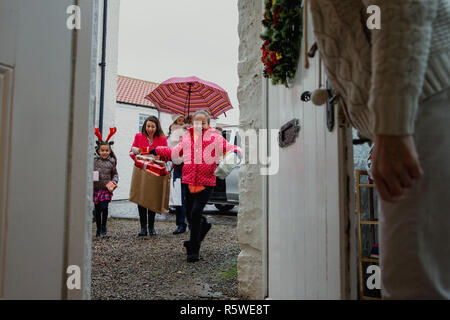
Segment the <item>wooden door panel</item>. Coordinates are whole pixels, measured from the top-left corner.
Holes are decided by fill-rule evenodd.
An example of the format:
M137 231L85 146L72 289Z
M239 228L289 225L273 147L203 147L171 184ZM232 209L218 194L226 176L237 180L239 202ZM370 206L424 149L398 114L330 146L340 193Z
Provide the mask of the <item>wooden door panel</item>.
M269 198L268 219L268 284L269 298L278 299L338 299L346 297L344 290L347 286L344 274L348 267L349 262L346 256L342 255L343 249L347 246L342 202L347 200L343 195L342 175L346 174L347 169L340 159L344 151L343 144L344 129L340 128L336 122L332 133L328 131L326 123L325 106L316 106L311 102L301 102L300 97L304 91L313 91L318 88L320 76L325 84L325 74L319 74L319 56L309 60L310 68L304 69L304 43L302 43L302 51L296 77L288 90L282 86L268 85L267 92L268 107L267 112L268 125L270 129L280 128L287 122L295 118L299 119L301 128L297 140L293 145L280 149L280 168L278 174L268 177L268 194ZM308 29L309 46L314 42L312 25Z
M95 87L91 83L96 67L92 48L96 36L93 32L93 0L81 0L83 24L78 34L67 28L67 8L75 3L71 0L44 0L34 1L0 0L0 298L11 299L43 299L80 298L89 296L89 270L83 269L88 265L89 253L88 224L86 220L91 203L87 200L88 181L90 152L89 143L92 131L93 105ZM66 269L69 264L78 265L83 271L83 290L67 292L66 283Z

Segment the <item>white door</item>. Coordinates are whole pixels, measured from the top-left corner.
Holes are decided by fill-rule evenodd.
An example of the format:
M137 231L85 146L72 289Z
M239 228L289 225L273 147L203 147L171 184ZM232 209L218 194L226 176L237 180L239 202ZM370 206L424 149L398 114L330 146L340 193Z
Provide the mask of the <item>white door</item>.
M84 0L78 1L81 11L81 30L75 31L67 27L67 19L71 16L65 12L76 1L66 0L0 0L0 208L0 299L60 299L89 297L89 225L86 219L90 203L86 196L89 192L89 173L93 170L88 158L90 137L93 130L92 101L91 73L96 71L91 66L91 54L93 23L94 1ZM74 277L72 291L65 285L68 278L66 271L69 265L79 266L81 289Z
M337 112L333 131L329 132L326 125L325 106L318 107L309 102L303 103L300 99L302 92L315 90L319 84L318 52L315 58L310 59L310 69L304 68L303 40L302 51L296 78L291 88L287 89L283 85L275 86L266 83L268 129L278 129L292 119L299 119L300 129L296 143L280 150L278 174L268 176L267 185L268 202L267 269L268 297L275 299L341 299L350 298L356 288L354 281L356 274L351 263L353 245L349 236L350 225L348 188L351 178L346 169L345 150L348 128L339 128L337 121ZM313 42L312 24L309 28L309 47Z

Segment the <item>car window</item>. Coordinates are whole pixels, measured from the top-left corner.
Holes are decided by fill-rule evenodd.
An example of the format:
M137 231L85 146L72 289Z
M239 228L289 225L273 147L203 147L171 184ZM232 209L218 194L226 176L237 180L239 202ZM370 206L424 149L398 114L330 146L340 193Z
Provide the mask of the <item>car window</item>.
M234 145L239 146L240 148L241 144L241 140L239 134L239 133L237 130L235 137Z
M229 130L223 130L222 135L225 139L229 142L231 131Z

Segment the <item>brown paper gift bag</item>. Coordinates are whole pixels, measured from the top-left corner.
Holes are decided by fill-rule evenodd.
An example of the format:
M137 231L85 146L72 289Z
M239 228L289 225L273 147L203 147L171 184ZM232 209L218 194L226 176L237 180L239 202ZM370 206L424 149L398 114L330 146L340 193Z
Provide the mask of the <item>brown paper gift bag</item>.
M134 166L131 183L129 200L152 211L162 214L168 212L169 208L170 182L172 178L170 173L165 176L156 176Z

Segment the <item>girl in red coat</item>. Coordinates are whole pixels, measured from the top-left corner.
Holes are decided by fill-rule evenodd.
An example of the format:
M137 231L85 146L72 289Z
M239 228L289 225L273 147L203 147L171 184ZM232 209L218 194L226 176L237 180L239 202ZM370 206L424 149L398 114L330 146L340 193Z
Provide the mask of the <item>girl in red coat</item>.
M171 157L174 164L184 162L182 173L182 184L185 191L187 219L190 225L190 240L183 243L187 250L187 262L194 262L199 260L199 253L201 241L202 241L211 227L211 224L207 222L206 218L202 216L203 210L216 183L216 177L214 174L219 157L226 152L236 152L239 156L241 153L240 148L228 143L215 129L210 127L210 115L205 111L198 111L193 115L194 126L189 128L187 133L183 136L178 144L172 149L168 147L159 147L152 149L150 153L166 157Z
M136 162L136 153L148 153L148 151L160 146L167 146L167 139L162 130L158 118L154 116L149 116L144 122L140 133L136 134L130 153L130 157ZM138 236L147 236L147 221L148 223L148 233L151 235L157 235L154 228L155 212L152 211L138 205L141 229Z

